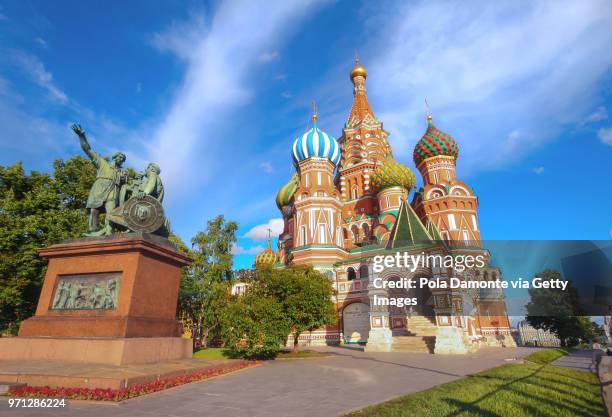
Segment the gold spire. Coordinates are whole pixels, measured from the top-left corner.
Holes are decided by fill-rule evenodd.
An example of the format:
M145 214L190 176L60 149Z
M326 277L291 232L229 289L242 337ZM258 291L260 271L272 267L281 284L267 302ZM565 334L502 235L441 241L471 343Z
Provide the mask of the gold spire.
M350 75L350 79L354 81L354 78L358 76L363 76L365 79L367 76L367 71L364 67L360 65L358 56L356 53L355 60L355 65L351 71Z
M315 125L317 121L318 120L317 109L317 105L315 101L313 99L312 104L312 121Z
M430 123L432 122L432 118L431 111L427 98L425 98L425 104L426 108L427 118L428 123Z

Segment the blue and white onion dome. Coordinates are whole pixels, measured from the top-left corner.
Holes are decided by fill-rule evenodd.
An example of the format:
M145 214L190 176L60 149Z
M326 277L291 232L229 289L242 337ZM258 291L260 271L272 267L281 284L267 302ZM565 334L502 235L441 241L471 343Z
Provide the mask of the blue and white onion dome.
M312 157L326 158L332 162L336 166L340 160L341 155L339 143L332 137L318 128L316 122L316 116L313 116L313 127L307 132L295 139L292 150L293 161L296 165L301 161L305 160Z

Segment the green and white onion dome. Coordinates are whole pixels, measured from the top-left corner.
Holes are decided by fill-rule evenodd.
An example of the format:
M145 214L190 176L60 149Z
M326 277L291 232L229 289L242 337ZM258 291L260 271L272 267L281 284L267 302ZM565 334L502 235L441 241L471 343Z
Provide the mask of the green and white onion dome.
M405 165L394 160L392 156L388 154L385 162L374 171L371 178L371 184L373 189L378 192L384 189L395 187L400 187L409 190L412 188L415 182L415 177L413 172Z

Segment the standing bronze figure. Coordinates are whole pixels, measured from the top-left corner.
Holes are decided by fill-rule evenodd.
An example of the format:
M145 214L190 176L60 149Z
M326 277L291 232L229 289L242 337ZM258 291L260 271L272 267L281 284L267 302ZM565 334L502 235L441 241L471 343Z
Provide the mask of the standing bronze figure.
M118 204L119 192L121 186L127 182L127 171L122 167L127 157L121 152L117 152L112 155L111 162L91 149L84 130L79 124L73 124L72 129L79 137L81 146L84 151L92 161L97 170L95 182L90 190L86 206L89 210L89 233L86 235L95 236L108 235L112 233L112 229L108 215L105 221L105 227L99 230L99 216L102 211L108 214L112 212Z

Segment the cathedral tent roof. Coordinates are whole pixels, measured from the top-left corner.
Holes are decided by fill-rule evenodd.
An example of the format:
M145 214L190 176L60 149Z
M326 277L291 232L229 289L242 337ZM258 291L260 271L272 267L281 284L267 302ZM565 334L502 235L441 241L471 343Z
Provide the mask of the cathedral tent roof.
M358 59L355 66L351 71L350 77L355 87L354 90L354 99L352 104L350 113L348 118L347 125L353 127L366 119L374 121L376 120L371 107L367 99L365 87L365 79L367 76L367 71L364 67L360 65Z
M386 248L389 249L397 249L402 247L420 245L434 243L434 240L408 202L404 199L401 205Z
M443 241L443 240L439 231L435 224L431 221L428 221L427 226L427 230L429 234L434 240L439 241Z

